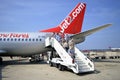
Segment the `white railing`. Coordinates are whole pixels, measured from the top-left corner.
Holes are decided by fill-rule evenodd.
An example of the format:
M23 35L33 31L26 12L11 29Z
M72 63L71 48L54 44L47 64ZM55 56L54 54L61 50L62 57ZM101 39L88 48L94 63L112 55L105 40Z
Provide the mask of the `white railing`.
M79 59L80 61L84 62L86 66L91 70L89 71L94 71L94 63L83 54L79 49L75 47L75 53Z
M71 57L65 50L61 45L55 38L51 38L52 48L53 46L63 61L67 63L68 64L72 64L72 58Z
M45 41L45 46L49 46L54 47L54 48L59 55L62 60L63 60L63 64L67 66L68 67L73 70L73 72L77 73L81 72L85 72L94 71L94 66L93 62L88 59L79 49L75 47L75 55L78 59L79 61L78 62L80 63L74 62L76 63L73 63L73 59L71 57L62 46L55 38L50 38L48 37ZM85 68L88 68L86 69L82 69L81 65L82 66ZM84 63L85 66L84 67L82 63Z

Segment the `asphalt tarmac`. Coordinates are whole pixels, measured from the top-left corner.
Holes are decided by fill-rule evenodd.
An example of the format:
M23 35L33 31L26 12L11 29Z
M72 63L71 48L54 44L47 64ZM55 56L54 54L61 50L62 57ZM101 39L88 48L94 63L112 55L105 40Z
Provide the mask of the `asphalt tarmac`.
M36 63L30 63L27 58L21 58L15 57L12 61L9 57L5 57L4 60L3 65L0 65L0 80L120 80L120 59L116 60L106 60L94 62L95 66L95 70L96 69L94 73L79 74L77 75L75 74L71 71L70 70L60 71L55 67L50 67L45 61Z

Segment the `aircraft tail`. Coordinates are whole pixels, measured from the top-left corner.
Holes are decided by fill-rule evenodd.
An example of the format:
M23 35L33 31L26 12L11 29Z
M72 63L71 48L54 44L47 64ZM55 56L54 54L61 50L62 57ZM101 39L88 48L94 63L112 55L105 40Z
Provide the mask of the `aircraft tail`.
M84 3L78 3L76 7L72 10L68 16L56 27L44 30L40 31L43 32L50 32L65 33L72 34L76 34L80 32L81 32L83 20L86 7L86 4Z

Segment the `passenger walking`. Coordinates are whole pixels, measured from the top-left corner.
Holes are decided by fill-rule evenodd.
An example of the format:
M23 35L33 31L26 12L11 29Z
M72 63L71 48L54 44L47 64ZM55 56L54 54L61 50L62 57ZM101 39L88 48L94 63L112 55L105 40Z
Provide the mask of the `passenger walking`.
M54 31L52 35L50 36L55 38L56 34Z
M65 38L65 34L63 33L59 33L59 34L61 37L61 39L64 39Z
M65 39L62 43L64 49L68 52L69 46L66 40Z
M67 43L70 39L70 38L68 34L67 35L66 33L64 38L66 41Z
M69 43L69 48L68 52L70 56L74 59L75 58L75 54L74 41L72 37L71 40L70 38L68 45Z
M71 38L68 43L69 44L69 48L72 49L73 49L75 44L74 45L74 41L73 38Z
M55 36L56 40L61 43L61 37L58 32Z
M75 54L74 49L69 49L68 52L72 59L76 58L75 57Z

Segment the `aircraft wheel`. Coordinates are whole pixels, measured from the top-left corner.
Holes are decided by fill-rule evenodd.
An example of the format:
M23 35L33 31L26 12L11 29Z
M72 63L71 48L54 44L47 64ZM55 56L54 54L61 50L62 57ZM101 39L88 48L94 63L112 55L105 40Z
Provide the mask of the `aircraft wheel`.
M50 67L53 67L53 63L50 61L49 63Z
M34 62L33 59L29 59L29 62L32 62L30 63Z
M60 71L64 71L64 66L60 64L59 64L58 68Z
M1 56L0 59L0 64L2 64L3 60Z
M32 62L30 58L29 62Z

